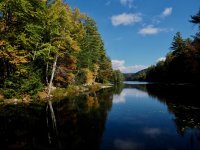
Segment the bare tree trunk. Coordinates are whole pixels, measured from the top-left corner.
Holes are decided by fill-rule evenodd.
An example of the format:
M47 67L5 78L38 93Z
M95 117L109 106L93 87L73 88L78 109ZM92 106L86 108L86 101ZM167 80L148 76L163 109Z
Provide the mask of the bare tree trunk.
M47 62L46 67L46 84L48 85L49 84L48 77L48 72L49 66L49 62ZM49 48L48 56L49 58L50 53L50 49Z
M53 65L51 77L49 84L48 91L48 98L50 96L52 85L54 76L56 69L57 61L58 57L58 53L55 57L55 59Z
M56 136L56 138L58 134L57 130L56 119L54 112L54 111L51 100L49 98L46 108L46 121L48 129L48 140L50 145L52 142L53 137ZM49 117L50 115L50 119ZM50 124L51 123L53 124Z
M46 67L46 82L47 86L49 83L48 78L48 74L49 62L47 62Z
M52 122L53 128L57 136L57 133L56 120L52 104L50 97L52 87L54 75L56 70L57 61L58 57L58 53L55 57L55 59L53 65L51 77L49 84L48 91L47 101L48 100L46 111L47 111L47 126L49 126L48 117L48 107L49 109ZM51 143L51 135L49 131L48 136L50 145Z
M53 124L53 127L56 132L57 132L56 120L53 108L52 103L50 100L48 103L50 111Z

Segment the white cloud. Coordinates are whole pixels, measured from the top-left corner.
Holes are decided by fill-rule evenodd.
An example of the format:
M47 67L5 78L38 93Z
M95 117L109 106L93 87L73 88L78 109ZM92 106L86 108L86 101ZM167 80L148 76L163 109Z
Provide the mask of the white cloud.
M171 15L173 10L173 8L171 7L167 7L169 8L165 8L161 14L157 16L153 17L152 21L154 25L155 24L160 24L162 19L164 19L166 17Z
M155 138L161 134L162 134L162 130L158 128L145 128L143 132L144 132L144 134L151 136L149 137Z
M112 65L114 70L119 70L124 67L125 63L125 61L123 60L112 60Z
M136 14L132 13L123 13L121 14L112 16L111 18L112 24L113 26L126 25L131 25L142 21L142 18L140 13L134 13Z
M157 62L164 61L166 60L166 57L161 57L157 59Z
M147 66L141 65L134 65L132 66L128 66L121 69L122 72L127 73L134 73L147 68Z
M164 31L167 31L167 29L159 28L155 27L152 25L148 25L148 26L141 29L140 29L138 33L142 35L152 35L157 34Z
M133 97L141 98L148 97L148 94L145 92L135 89L125 89L119 94L121 95L114 95L113 98L113 103L117 104L121 103L125 103L126 101L126 97L130 96Z
M164 11L163 11L161 16L164 17L171 15L172 13L173 8L171 7L167 8L165 8Z
M149 66L140 65L126 66L125 65L125 61L123 60L112 60L112 65L114 70L119 70L124 73L134 73L144 69L148 67Z
M120 0L120 3L125 6L129 6L127 7L131 8L133 7L133 0Z
M122 93L119 94L121 95L114 95L113 98L112 102L115 104L125 103L126 101L124 94L123 96Z

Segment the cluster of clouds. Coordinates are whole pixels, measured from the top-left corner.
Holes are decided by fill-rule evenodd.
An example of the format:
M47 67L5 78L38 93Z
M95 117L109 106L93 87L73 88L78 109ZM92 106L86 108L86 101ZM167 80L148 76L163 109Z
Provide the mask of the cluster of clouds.
M149 66L141 65L137 65L129 66L125 66L125 61L123 60L112 60L112 65L114 70L119 70L124 73L134 73L144 69L148 67Z
M172 15L173 9L172 7L165 7L161 13L156 16L155 15L152 19L152 22L153 23L144 25L144 20L146 20L142 17L146 16L141 13L130 13L125 12L118 14L114 15L111 17L111 21L112 25L116 27L119 26L128 26L136 24L143 24L139 30L138 29L138 34L143 35L141 36L153 35L160 34L158 33L164 32L168 32L173 31L173 28L164 28L158 27L158 25L162 20L171 15ZM138 65L126 66L124 60L112 60L112 65L114 70L119 70L124 73L134 73L144 69L148 67L149 66L142 65ZM120 4L125 7L132 8L134 7L134 0L119 0ZM163 61L165 61L166 58L164 57L160 57L162 58L158 58L156 62ZM106 5L110 5L111 3L111 1L107 1Z
M121 14L112 16L111 19L113 27L114 26L125 25L125 26L127 25L131 25L142 21L142 18L140 13L135 13L137 14L131 13L123 13Z
M137 23L139 23L143 21L142 14L140 13L124 13L126 12L117 15L113 15L111 18L111 21L113 26L118 26L122 25L126 26L129 25L133 25ZM139 30L138 33L142 35L152 35L157 34L161 32L165 32L172 31L174 30L171 28L170 29L164 28L155 27L155 25L151 24L149 25L147 25ZM160 22L160 19L162 19L166 17L171 15L173 10L172 6L167 8L165 8L161 14L155 18L153 20L158 23ZM126 1L128 0L123 0ZM126 4L125 2L124 4Z
M111 63L112 61L112 66L114 70L119 70L123 73L135 73L141 70L148 68L149 66L142 65L138 65L126 66L125 60L112 60ZM162 61L165 61L166 59L166 57L161 57L157 59L155 63Z
M157 24L161 22L161 19L163 19L166 17L171 15L173 11L173 8L171 7L167 7L158 15L153 18L152 17L152 21L153 23L145 26L143 26L140 30L139 28L138 34L143 35L153 35L157 34L161 32L166 32L173 31L173 29L171 27L170 29L166 28L161 28L157 27L153 24L154 23L156 23ZM111 18L111 22L113 26L122 26L133 25L137 23L141 23L144 20L143 17L142 13L129 13L123 12L123 13L115 15L114 14ZM130 8L131 8L135 5L133 5L134 1L132 0L120 0L121 5L126 6ZM111 1L109 1L105 4L110 5Z

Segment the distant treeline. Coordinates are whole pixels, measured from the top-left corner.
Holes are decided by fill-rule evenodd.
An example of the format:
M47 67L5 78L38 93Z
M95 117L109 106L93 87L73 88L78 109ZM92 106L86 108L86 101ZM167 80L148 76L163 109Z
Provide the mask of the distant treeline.
M146 74L146 73L148 69L149 68L145 69L144 69L135 73L126 73L122 74L124 75L124 80L129 81L144 81Z
M20 94L35 94L46 86L52 85L60 87L66 87L69 85L92 84L96 82L103 83L113 82L120 78L116 76L120 76L120 72L112 70L111 62L106 53L102 39L95 22L93 19L82 13L76 7L73 11L69 5L60 0L4 0L0 2L0 87L6 97L11 97Z
M150 67L135 74L129 75L125 75L125 79L128 80L141 80L157 82L170 82L177 83L184 82L195 83L200 82L200 9L199 11L196 15L192 16L190 22L194 23L194 24L198 25L199 29L199 31L196 35L191 38L183 39L180 32L176 33L171 44L170 51L166 56L166 59L163 61L159 61L157 64Z

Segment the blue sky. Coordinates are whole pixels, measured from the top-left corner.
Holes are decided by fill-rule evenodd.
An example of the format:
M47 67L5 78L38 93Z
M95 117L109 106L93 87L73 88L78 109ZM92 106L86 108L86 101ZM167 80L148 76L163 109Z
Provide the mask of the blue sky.
M200 0L67 0L67 3L71 5L72 8L78 7L81 11L92 17L97 23L98 28L104 41L105 47L108 55L111 59L113 64L114 69L119 69L123 72L135 72L156 63L158 59L162 59L169 51L169 47L176 32L181 32L184 38L190 37L196 33L198 28L194 25L189 22L191 15L195 15L200 7Z

